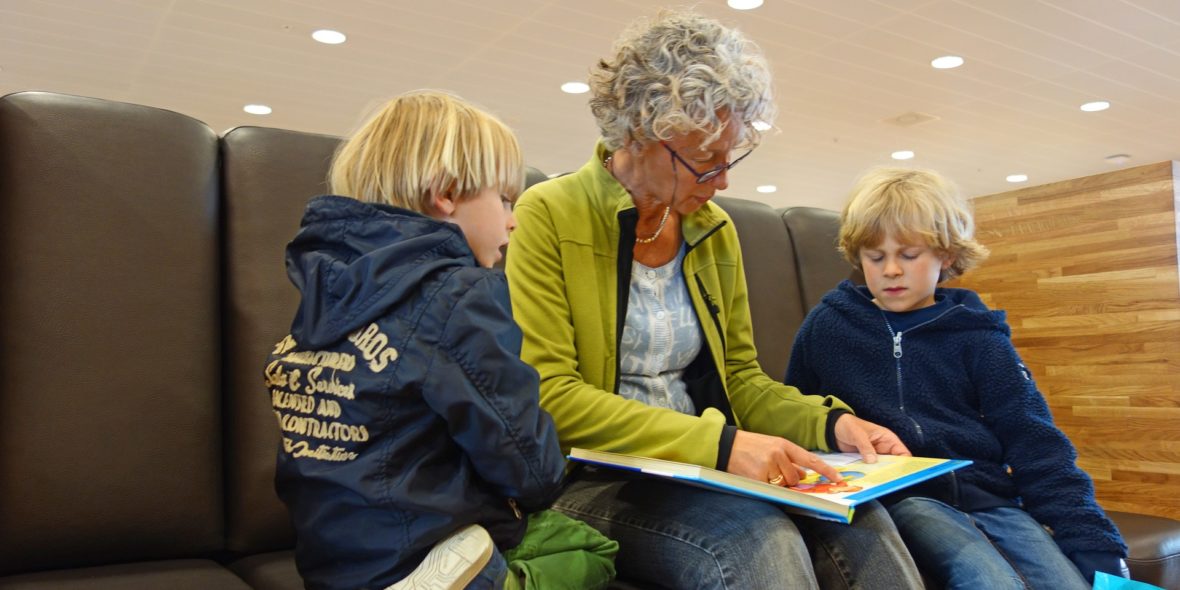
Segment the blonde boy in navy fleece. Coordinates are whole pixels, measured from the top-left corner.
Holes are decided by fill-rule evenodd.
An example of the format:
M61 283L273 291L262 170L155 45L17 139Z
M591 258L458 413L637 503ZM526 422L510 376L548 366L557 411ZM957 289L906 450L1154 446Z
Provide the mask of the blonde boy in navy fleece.
M884 168L873 170L858 181L842 213L839 246L850 263L864 271L866 287L846 281L827 294L810 314L797 334L786 379L806 393L834 395L848 403L863 418L894 430L915 456L971 459L974 465L884 500L918 566L947 588L1090 588L1095 570L1121 575L1126 547L1117 529L1096 503L1091 479L1075 465L1076 453L1069 440L1055 426L1045 402L1013 346L1004 312L989 310L973 291L936 287L981 263L988 251L973 239L974 225L969 205L951 184L935 172Z
M317 197L308 204L299 232L287 248L287 272L302 296L289 335L277 344L267 363L265 378L282 435L275 486L289 510L297 534L296 563L308 590L431 588L603 588L613 576L616 544L586 525L547 508L560 491L565 466L551 417L539 407L537 372L520 360L521 332L513 320L504 273L492 269L516 224L511 208L525 177L518 140L503 123L456 97L442 92L413 92L396 97L368 121L336 154L329 181L336 196Z

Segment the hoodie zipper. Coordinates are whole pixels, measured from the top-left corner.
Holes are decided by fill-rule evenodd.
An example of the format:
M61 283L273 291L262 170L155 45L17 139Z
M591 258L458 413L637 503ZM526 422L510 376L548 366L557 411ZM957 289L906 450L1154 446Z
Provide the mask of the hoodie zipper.
M925 440L924 431L921 425L912 417L907 413L905 405L905 394L901 360L903 356L902 340L903 336L903 332L895 332L888 319L885 319L885 324L891 336L892 342L892 353L895 361L896 386L898 402L898 408L901 413L911 424L915 430L918 437L919 444L925 445Z
M925 445L925 436L921 425L906 412L905 408L903 383L901 365L901 359L903 355L902 341L904 333L909 332L934 322L963 306L959 304L950 308L932 319L912 327L906 332L895 332L882 310L882 315L887 328L892 336L893 350L897 374L897 384L900 410L913 425L917 432L921 444ZM950 504L956 508L960 505L959 485L957 479L957 474L953 472L948 473L951 493Z
M907 413L905 406L905 390L901 362L904 354L902 342L904 333L913 331L924 326L932 323L963 306L962 304L955 305L937 316L912 327L904 332L894 330L883 310L876 307L872 300L864 295L858 290L853 289L855 293L863 298L879 311L891 338L892 348L892 354L895 360L896 384L899 410L913 426L918 436L919 444L925 445L925 435L922 426Z
M906 331L895 332L883 310L878 309L890 334L892 342L892 352L895 362L899 410L914 427L919 439L919 444L925 445L925 438L924 431L919 423L909 415L905 408L905 400L901 360L904 354L902 343L904 333L909 332L937 321L948 314L965 306L959 303L935 317L912 327ZM948 473L951 492L951 505L957 508L960 504L959 486L956 472ZM857 290L858 295L864 296Z

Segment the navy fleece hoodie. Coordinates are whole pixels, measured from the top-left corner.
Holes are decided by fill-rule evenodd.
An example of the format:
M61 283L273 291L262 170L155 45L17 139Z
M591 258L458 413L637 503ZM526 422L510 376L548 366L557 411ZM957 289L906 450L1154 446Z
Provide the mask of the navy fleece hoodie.
M1049 409L1012 344L1004 312L989 310L972 290L937 288L935 298L945 302L945 311L900 333L874 303L868 289L845 280L811 311L796 336L786 381L807 394L835 395L853 407L858 416L894 430L914 455L972 460L974 465L912 489L907 493L936 498L965 511L1003 505L1020 506L1051 530L1060 548L1089 576L1095 568L1118 575L1118 559L1126 554L1126 546L1117 529L1096 503L1092 481L1076 464L1076 452L1069 440L1054 424Z

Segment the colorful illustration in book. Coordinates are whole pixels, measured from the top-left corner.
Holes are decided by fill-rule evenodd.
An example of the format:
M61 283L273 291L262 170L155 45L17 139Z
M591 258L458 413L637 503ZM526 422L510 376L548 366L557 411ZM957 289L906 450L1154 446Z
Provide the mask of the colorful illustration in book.
M864 477L864 473L862 472L848 470L839 472L844 481L838 482L832 482L820 474L812 472L805 477L797 484L788 489L806 493L845 493L861 491L862 487L850 484L850 481Z

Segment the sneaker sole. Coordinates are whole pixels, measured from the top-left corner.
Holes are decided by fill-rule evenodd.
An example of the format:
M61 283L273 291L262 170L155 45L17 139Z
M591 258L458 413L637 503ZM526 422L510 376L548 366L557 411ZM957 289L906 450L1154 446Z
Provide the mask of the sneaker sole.
M493 548L493 543L487 531L479 525L470 525L448 536L434 546L421 564L406 578L390 586L386 590L461 590L467 586L489 562Z

